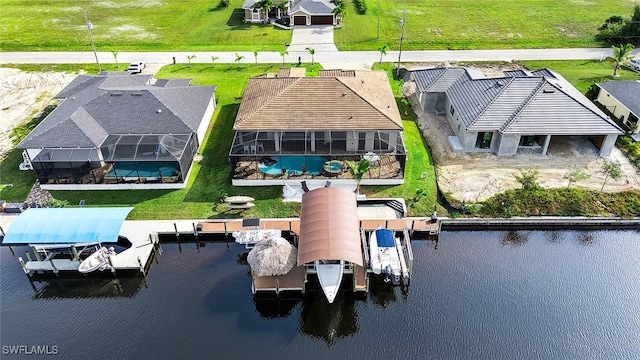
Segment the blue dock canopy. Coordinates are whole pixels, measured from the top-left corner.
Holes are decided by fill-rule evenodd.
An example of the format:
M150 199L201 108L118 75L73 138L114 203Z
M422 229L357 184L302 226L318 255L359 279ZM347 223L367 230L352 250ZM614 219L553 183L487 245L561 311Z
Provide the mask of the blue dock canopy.
M10 226L3 240L1 245L58 244L88 243L101 242L116 242L121 228L132 207L112 208L86 208L35 208L26 210L15 219Z

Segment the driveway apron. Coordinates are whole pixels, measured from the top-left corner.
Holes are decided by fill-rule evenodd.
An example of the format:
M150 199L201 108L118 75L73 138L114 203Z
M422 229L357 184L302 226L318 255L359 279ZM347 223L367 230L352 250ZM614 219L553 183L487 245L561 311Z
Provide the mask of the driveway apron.
M316 52L336 52L338 51L334 43L333 34L333 26L329 25L313 25L311 26L295 26L293 30L292 40L290 45L287 50L289 52L305 52L307 48L315 49Z

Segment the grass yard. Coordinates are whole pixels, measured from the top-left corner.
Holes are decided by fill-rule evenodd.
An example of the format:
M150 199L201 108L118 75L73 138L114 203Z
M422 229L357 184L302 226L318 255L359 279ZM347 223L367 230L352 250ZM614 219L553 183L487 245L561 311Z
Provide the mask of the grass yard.
M613 80L640 80L639 74L625 68L619 69L617 78L613 76L614 63L606 61L586 60L575 60L573 61L524 61L521 63L529 69L533 69L548 68L560 74L578 89L580 92L585 93L592 84Z
M93 34L98 51L124 51L128 50L165 51L191 50L206 51L228 51L279 50L291 40L291 31L278 29L267 25L243 23L242 0L232 0L229 8L219 7L219 0L151 0L145 1L115 0L109 1L71 0L0 0L2 26L0 30L0 51L50 50L54 51L91 50L84 15L86 9L93 26ZM547 0L444 0L436 2L416 0L380 1L380 39L377 38L378 1L366 0L368 10L366 15L358 15L352 1L348 0L344 28L335 30L335 42L340 50L375 50L386 42L392 50L399 46L401 10L406 9L405 35L403 47L407 50L430 49L454 49L592 47L600 45L593 39L598 27L612 15L631 16L634 2L629 0L567 1Z
M66 201L70 204L77 204L84 199L87 206L135 206L130 219L179 219L200 218L259 217L279 217L298 216L300 207L298 203L286 203L281 201L282 191L281 186L261 187L232 187L228 153L233 137L232 128L246 82L251 77L267 72L276 72L281 65L241 65L239 69L235 64L193 64L190 69L185 63L163 67L156 76L160 78L191 78L194 85L217 85L216 97L218 104L201 151L202 160L194 163L187 188L179 190L75 191L53 191L53 196L58 200ZM420 216L431 213L436 202L435 181L430 157L426 150L420 133L414 121L415 116L400 96L400 81L391 80L404 119L406 147L409 153L404 186L363 187L362 191L372 197L403 197L407 199L411 215ZM0 165L0 183L13 183L14 187L6 187L0 190L0 199L19 202L25 199L35 179L33 172L20 172L17 165L21 162L21 151L14 149ZM254 196L256 205L253 209L241 213L227 211L226 206L218 202L219 196L240 195ZM79 71L80 67L40 65L17 66L34 71L53 68L58 70ZM307 76L317 76L320 66L306 64ZM88 64L81 68L89 72L95 72L95 65ZM416 196L417 188L424 189L424 195ZM385 64L383 69L391 73L393 67Z

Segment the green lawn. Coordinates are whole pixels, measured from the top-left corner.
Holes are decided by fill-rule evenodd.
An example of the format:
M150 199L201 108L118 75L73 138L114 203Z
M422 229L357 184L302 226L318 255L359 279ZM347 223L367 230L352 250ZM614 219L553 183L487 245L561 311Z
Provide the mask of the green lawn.
M191 78L194 85L217 85L216 97L218 105L201 150L202 160L194 164L187 188L179 190L73 191L52 191L55 198L73 205L84 199L87 206L136 206L129 218L136 219L173 219L247 217L279 217L298 216L300 204L281 202L282 191L280 186L260 187L232 187L228 153L233 137L232 127L247 80L251 77L267 72L276 72L281 65L241 65L239 69L235 64L193 64L191 68L184 64L165 66L156 76L160 78ZM406 184L399 186L363 187L362 192L374 197L403 197L408 199L410 214L418 216L431 213L436 202L435 181L430 157L426 150L420 133L414 121L415 116L399 96L400 81L392 80L392 85L404 118L405 138L409 159L406 171ZM0 165L0 184L13 183L14 187L6 187L0 191L0 199L23 202L35 178L33 172L20 172L17 165L21 162L20 151L14 149ZM247 195L255 198L256 208L241 213L226 211L226 207L218 202L220 195ZM320 66L306 64L307 76L317 76ZM412 201L418 188L424 189L425 195L416 201ZM51 65L33 66L19 66L36 71ZM95 72L95 64L81 67L90 72ZM58 69L72 70L69 66L62 66ZM391 66L385 65L384 69L391 72Z
M220 8L218 0L161 0L138 1L122 0L102 1L80 0L0 0L0 40L0 51L53 50L91 50L84 15L86 9L93 26L93 33L98 51L124 50L161 51L180 50L223 51L280 50L291 40L291 32L264 25L243 23L242 0L232 0L230 8ZM593 38L601 24L612 15L631 16L634 2L627 0L603 0L593 1L571 0L560 1L554 0L444 0L435 2L418 0L380 1L381 37L377 39L377 1L366 0L368 11L366 15L358 15L351 1L347 1L347 14L344 21L344 28L335 30L335 40L339 50L374 50L386 42L392 50L399 46L401 10L406 9L404 49L461 49L494 48L589 47L600 45Z
M523 61L522 64L531 70L543 68L548 68L560 74L581 92L585 93L592 84L613 80L640 80L640 75L632 71L623 68L618 70L618 76L614 78L613 73L614 63L606 61L574 60L576 61Z

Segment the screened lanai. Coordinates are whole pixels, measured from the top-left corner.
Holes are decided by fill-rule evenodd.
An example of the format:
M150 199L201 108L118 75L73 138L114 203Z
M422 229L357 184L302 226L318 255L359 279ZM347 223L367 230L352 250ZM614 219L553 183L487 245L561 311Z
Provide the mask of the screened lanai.
M130 182L180 182L188 171L190 165L197 150L197 144L195 134L145 134L141 135L121 134L119 135L108 135L99 149L44 149L31 159L32 165L39 179L42 184L52 183L56 184L63 183L88 184Z
M347 167L341 165L345 160L358 161L363 158L370 159L372 168L367 177L378 178L401 177L406 158L406 152L401 130L306 130L294 131L236 131L230 154L230 160L235 171L234 178L244 178L248 176L254 179L266 178L281 175L289 175L305 177L350 177Z

